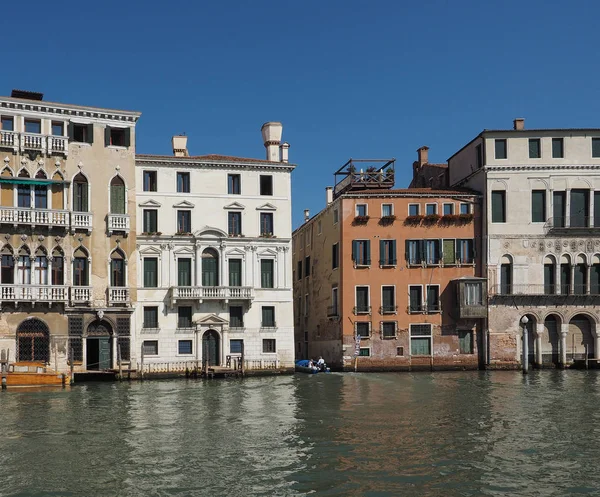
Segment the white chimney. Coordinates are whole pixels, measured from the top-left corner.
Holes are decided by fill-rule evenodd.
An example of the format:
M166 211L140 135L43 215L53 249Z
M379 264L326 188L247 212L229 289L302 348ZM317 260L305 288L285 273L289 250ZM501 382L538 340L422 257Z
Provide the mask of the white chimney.
M264 145L267 150L267 155L266 160L276 162L280 162L281 160L279 154L279 147L281 142L282 128L282 124L279 122L266 122L261 128Z
M309 209L305 209L304 212L304 222L307 222L310 218L310 213Z
M289 162L288 158L290 145L286 142L285 142L280 145L280 158L281 162L285 163Z
M328 205L332 203L333 199L333 187L329 186L327 187L326 188L326 205Z
M187 148L187 141L188 137L184 135L177 135L172 137L172 147L174 156L179 157L188 157L189 155Z

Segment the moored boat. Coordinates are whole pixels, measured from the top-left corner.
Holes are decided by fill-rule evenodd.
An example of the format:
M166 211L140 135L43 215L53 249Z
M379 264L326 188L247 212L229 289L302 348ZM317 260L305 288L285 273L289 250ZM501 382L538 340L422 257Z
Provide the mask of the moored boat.
M57 386L62 386L68 383L68 379L66 375L57 372L49 368L42 364L12 363L7 366L7 372L2 375L6 377L6 383L7 387L20 387Z
M300 360L295 362L295 371L310 374L324 373L329 373L330 369L326 367L324 369L320 369L315 365L311 365L313 361L307 360Z

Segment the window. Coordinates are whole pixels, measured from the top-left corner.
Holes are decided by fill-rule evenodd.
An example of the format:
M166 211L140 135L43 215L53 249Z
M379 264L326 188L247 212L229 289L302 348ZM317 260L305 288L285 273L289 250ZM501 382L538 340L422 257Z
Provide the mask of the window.
M110 212L113 214L126 214L126 191L125 184L123 180L120 176L116 176L111 179L110 186Z
M556 279L556 267L554 261L549 261L544 264L544 293L550 295L556 293L556 287L555 283Z
M274 339L263 339L263 353L276 353L276 340Z
M433 215L437 214L437 204L426 204L426 215Z
M568 263L560 263L560 290L561 294L566 295L571 294L571 265Z
M460 206L460 214L469 214L470 212L470 205L467 203L461 203Z
M27 285L31 284L31 260L30 256L23 252L21 252L18 258L17 267L17 283L23 285L23 284Z
M458 331L459 341L459 354L473 354L473 331Z
M370 255L370 240L352 240L352 259L356 266L368 266L371 264Z
M178 233L191 233L191 210L177 210L177 229Z
M381 266L394 266L397 264L396 251L396 240L380 240L380 262L379 260Z
M563 158L564 156L564 145L563 138L553 138L552 141L552 158Z
M395 338L396 336L396 324L395 320L390 322L382 322L381 325L381 329L382 337L385 338Z
M381 312L382 314L395 313L397 309L395 301L395 286L382 286L382 305Z
M157 232L157 210L153 209L143 209L143 232L149 234Z
M260 213L260 232L261 236L272 236L274 232L273 225L273 213Z
M177 172L177 193L190 193L190 172Z
M358 336L362 338L369 338L371 334L371 323L369 322L355 322L355 330L356 336Z
M600 138L592 138L592 157L595 158L600 158Z
M465 283L465 306L483 306L482 289L482 283L476 282L471 283Z
M304 267L305 271L304 276L306 277L310 276L311 267L310 262L310 256L306 256L305 259Z
M357 204L356 207L356 216L358 217L362 217L367 216L367 204Z
M61 255L54 255L51 265L52 279L52 285L64 285L64 257Z
M261 259L261 288L274 288L274 260L270 259Z
M472 264L474 261L474 239L460 239L456 241L456 259L459 263L464 264Z
M158 287L158 259L155 257L145 257L143 261L144 261L144 268L143 266L144 274L144 288L154 288Z
M336 243L332 245L332 269L335 269L339 267L339 243ZM600 222L600 217L599 220Z
M409 286L409 313L418 313L423 311L423 307L422 288L420 285Z
M17 187L17 203L18 207L27 208L31 208L31 194L30 185L22 185L20 183Z
M539 138L534 138L536 139L529 139L529 158L534 158L532 159L541 158L541 142Z
M242 212L228 212L228 230L230 236L240 236L242 233Z
M2 266L1 267L1 282L5 284L14 284L14 259L12 254L3 254L1 261Z
M483 157L482 148L481 144L479 144L475 147L476 157L476 166L478 169L482 167L483 163Z
M532 208L532 222L546 222L546 190L532 190L531 194Z
M431 349L432 333L430 324L410 324L410 339L411 355L431 355Z
M503 295L508 295L512 294L512 263L502 263L500 269L500 293Z
M144 356L157 356L158 354L158 340L144 340L143 343L142 351Z
M444 239L442 242L443 261L444 265L452 265L456 264L457 260L457 254L455 249L456 241L453 239Z
M179 340L178 343L178 354L183 355L191 355L193 352L192 344L192 340Z
M158 306L152 306L146 307L146 306L142 309L144 310L143 317L144 315L143 324L143 328L148 329L154 329L158 328Z
M507 143L506 139L496 139L495 142L495 158L498 159L506 159L507 157Z
M304 316L306 317L308 316L309 304L309 295L307 294L305 294L304 305Z
M566 207L566 191L553 191L553 227L565 227Z
M302 260L298 260L300 261L297 261L297 270L298 280L301 280L303 276L303 274L302 270L303 264Z
M334 225L338 223L339 219L339 214L337 209L334 209L333 212L333 223Z
M427 285L426 289L427 301L427 312L431 313L432 312L437 312L441 311L441 307L439 297L439 285Z
M178 306L178 322L177 327L181 329L188 328L192 328L193 325L192 320L192 306Z
M48 260L44 252L40 249L36 254L34 260L34 271L33 284L44 285L48 285Z
M269 196L273 195L273 177L270 175L260 175L260 195Z
M421 264L423 259L423 240L406 240L405 254L408 264L411 265Z
M369 301L369 286L357 286L355 292L356 290L356 301L355 314L363 314L370 313L371 309Z
M218 268L219 264L218 259L219 257L217 251L211 248L206 248L202 253L201 259L202 273L202 286L209 287L219 285L219 270Z
M80 143L86 143L93 144L93 124L85 124L69 123L70 131L69 135L72 141Z
M434 240L424 240L425 260L426 264L432 265L439 264L440 260L440 241L436 239Z
M191 258L177 258L178 280L178 286L192 286L191 262Z
M242 286L242 259L229 259L229 286L238 287Z
M88 183L86 177L79 173L73 180L73 207L74 211L79 212L89 212L89 201L88 203L89 192Z
M506 222L506 191L492 191L491 199L492 203L492 223L502 223Z
M5 131L14 131L14 117L2 116L0 118L0 129L4 130Z
M593 211L594 219L594 227L600 227L600 191L595 191L593 195L594 199L594 213Z
M229 310L230 318L230 322L229 324L230 328L244 328L243 314L244 314L242 306L230 306Z
M153 192L157 192L157 171L143 171L143 191Z
M382 217L389 217L393 215L393 204L382 204Z
M237 195L241 194L241 175L239 174L228 174L228 194L233 194Z
M320 219L317 224L317 234L320 235L321 235L322 231L322 222Z
M105 146L129 147L129 136L130 131L129 129L112 127L107 126L105 129Z
M64 124L65 123L61 122L52 121L51 126L51 134L54 136L64 136Z
M362 357L369 357L370 355L370 348L366 348L366 347L364 348L359 348L359 353L358 355Z
M404 356L404 348L403 346L399 346L397 347L396 348L396 355L399 356Z
M27 133L40 134L41 132L41 121L39 120L35 120L25 119L25 132Z
M334 287L333 289L332 287L332 303L330 316L338 316L338 287Z
M446 203L444 204L443 205L443 215L453 215L454 213L454 204L450 203Z
M572 189L570 192L570 217L569 219L571 227L585 227L589 226L589 204L590 190L584 189Z
M243 340L239 339L231 339L230 342L230 353L233 354L241 354L243 350Z
M73 282L74 286L88 286L88 258L80 256L76 254L73 260Z
M420 208L419 204L409 204L408 208L409 210L409 216L416 216L420 214Z

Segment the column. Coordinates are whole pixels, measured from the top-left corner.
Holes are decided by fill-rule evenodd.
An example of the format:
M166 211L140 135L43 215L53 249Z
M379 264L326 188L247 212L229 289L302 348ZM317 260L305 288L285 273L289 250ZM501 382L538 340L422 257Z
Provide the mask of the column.
M284 255L283 254L283 247L277 247L277 256L274 265L274 271L276 272L274 284L275 288L284 288L284 268L285 266L283 262Z
M225 331L225 326L221 326L221 342L222 340L221 347L221 366L225 365L226 363L226 349L229 350L229 345L228 334L226 330Z
M589 190L590 202L589 209L590 207L589 225L587 226L593 227L595 226L594 213L594 190Z
M569 187L567 190L566 188L565 199L565 221L564 226L569 228L570 224L570 194L571 190Z
M591 265L592 264L588 263L586 265L586 283L585 294L588 295L590 294L590 287L591 269Z
M543 362L542 351L542 340L544 329L544 323L536 322L535 339L535 360L536 366L541 367Z
M570 279L569 290L569 294L572 295L575 293L574 290L574 279L575 265L572 263L575 261L571 261L570 270Z
M218 286L228 286L228 276L225 270L225 244L221 243L218 250L219 254L219 260L218 269L219 273L218 278Z
M292 288L293 283L290 280L291 274L289 270L288 269L289 247L290 246L287 246L283 247L283 260L284 268L283 266L284 280L284 287L287 288Z
M198 287L202 285L202 280L201 276L202 272L201 261L202 261L201 254L201 246L199 242L196 242L195 247L195 267L194 276L195 280L192 281L192 286L198 286Z
M561 324L560 350L560 364L563 369L566 365L567 359L566 346L568 331L568 323L566 324Z

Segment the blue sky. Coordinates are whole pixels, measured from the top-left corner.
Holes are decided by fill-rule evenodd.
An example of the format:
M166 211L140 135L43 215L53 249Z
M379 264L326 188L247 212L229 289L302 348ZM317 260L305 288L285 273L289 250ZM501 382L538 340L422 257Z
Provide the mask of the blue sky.
M526 127L600 127L598 25L600 2L543 0L490 2L467 0L378 1L332 0L275 1L180 1L146 0L87 2L33 0L12 3L3 21L4 65L1 95L17 88L44 92L46 100L142 111L137 137L137 153L170 154L170 136L184 131L189 137L188 147L193 155L213 153L263 158L265 154L259 130L263 122L276 119L284 123L284 139L290 143L290 161L299 165L293 174L293 226L300 224L306 207L314 214L324 206L324 187L333 183L333 172L349 158L396 158L397 187L407 187L418 146L429 145L431 162L442 162L484 128L509 128L514 117L526 117Z

